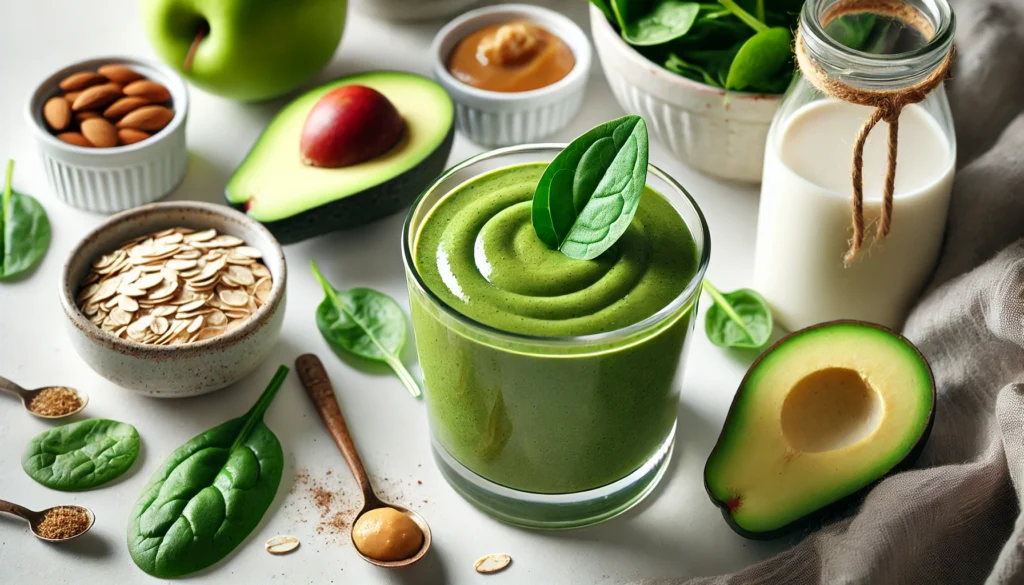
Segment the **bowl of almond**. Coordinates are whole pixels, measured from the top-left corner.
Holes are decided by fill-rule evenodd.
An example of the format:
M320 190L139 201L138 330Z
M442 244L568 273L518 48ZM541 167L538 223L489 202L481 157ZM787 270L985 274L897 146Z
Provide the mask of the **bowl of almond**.
M69 254L60 282L60 296L72 344L80 356L93 370L116 384L142 394L159 397L183 397L207 393L232 384L259 366L273 349L283 324L287 266L281 246L264 226L244 214L226 206L194 201L155 202L116 214L86 236Z
M36 139L50 187L65 203L87 210L106 213L117 212L161 199L174 190L184 177L187 163L185 124L188 108L188 95L185 82L174 72L161 64L133 58L108 57L91 59L68 66L47 77L32 94L27 104L26 117Z

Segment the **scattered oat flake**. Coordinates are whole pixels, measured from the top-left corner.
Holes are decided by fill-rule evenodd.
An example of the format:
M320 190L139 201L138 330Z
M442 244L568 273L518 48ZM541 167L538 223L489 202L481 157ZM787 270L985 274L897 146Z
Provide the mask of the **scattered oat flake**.
M490 554L480 558L474 563L475 570L479 573L484 574L496 573L506 568L511 562L511 557L507 554L502 553L500 554Z
M285 535L280 535L270 538L265 544L265 550L271 554L278 555L288 554L298 548L300 543L298 539L293 536Z

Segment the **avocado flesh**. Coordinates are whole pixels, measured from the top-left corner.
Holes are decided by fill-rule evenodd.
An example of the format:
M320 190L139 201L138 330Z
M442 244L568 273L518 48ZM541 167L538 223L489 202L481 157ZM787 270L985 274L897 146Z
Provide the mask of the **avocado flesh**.
M288 243L330 231L361 225L396 212L410 204L445 168L454 133L454 105L445 90L431 80L410 73L383 71L355 75L335 80L307 92L285 106L269 124L228 182L225 193L228 203L246 211L249 216L265 224L283 242ZM352 166L332 169L308 166L302 163L299 148L301 132L309 112L322 96L339 85L365 85L382 93L392 102L407 124L405 134L398 144L381 156Z
M706 490L734 529L745 536L761 539L776 536L803 519L866 488L902 464L910 463L924 445L934 417L934 383L926 360L908 340L877 325L848 321L822 324L790 335L764 354L754 363L738 390L717 443L705 467Z

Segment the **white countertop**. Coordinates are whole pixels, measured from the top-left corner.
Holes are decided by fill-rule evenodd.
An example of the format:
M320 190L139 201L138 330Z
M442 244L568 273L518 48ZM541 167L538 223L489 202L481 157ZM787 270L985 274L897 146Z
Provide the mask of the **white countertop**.
M295 376L290 376L265 417L284 447L286 467L280 491L262 524L226 561L192 578L194 582L326 583L620 583L643 577L695 576L734 570L782 549L789 542L756 543L733 534L703 491L702 471L737 385L754 355L722 351L706 342L701 318L690 352L679 411L679 430L672 464L659 489L634 511L595 527L558 533L533 532L499 524L469 505L447 486L431 460L424 405L409 396L395 377L357 371L334 356L314 326L314 309L323 296L307 267L312 256L337 288L368 286L387 292L408 307L399 243L401 214L358 229L320 237L285 248L290 270L287 313L280 341L268 361L246 379L220 392L192 399L164 400L140 397L103 379L78 358L67 339L57 293L58 273L72 245L105 218L63 205L49 191L22 110L35 83L66 64L85 57L116 54L152 56L139 21L137 2L45 0L22 2L4 0L0 12L0 159L16 158L15 186L41 200L54 228L51 246L42 266L26 280L0 284L0 374L29 387L60 383L84 389L92 397L85 414L133 423L141 434L144 449L134 467L118 483L88 492L64 494L38 485L21 470L20 454L31 437L53 426L27 414L15 400L0 395L0 497L36 509L67 503L86 505L96 513L97 523L88 536L60 547L34 540L24 522L0 515L0 583L156 583L132 563L125 543L127 517L144 484L170 451L202 430L245 412L280 364L292 365L299 354L313 351L324 359L358 445L384 496L415 506L430 521L435 544L427 560L404 572L387 572L360 561L346 537L316 532L320 518L301 476L344 491L342 512L358 503L354 482ZM237 104L193 89L187 131L190 155L187 179L171 198L221 202L225 181L283 100L254 105ZM651 159L687 187L706 214L713 240L709 275L719 288L729 290L750 285L757 207L757 188L725 184L701 175L672 158L662 146L652 142ZM430 75L427 46L442 22L403 24L377 22L351 10L343 42L321 79L372 69L400 69ZM554 139L566 142L597 123L622 115L595 60L582 113ZM511 554L514 564L503 573L484 577L473 572L473 560L491 551ZM277 534L294 534L303 546L290 556L274 557L263 551L263 541ZM558 5L588 30L585 0L549 0L547 6ZM482 149L457 135L449 163L455 163Z

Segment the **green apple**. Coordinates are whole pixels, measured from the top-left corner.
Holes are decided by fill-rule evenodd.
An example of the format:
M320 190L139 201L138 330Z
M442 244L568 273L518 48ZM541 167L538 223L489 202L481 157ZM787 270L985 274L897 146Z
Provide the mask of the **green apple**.
M264 100L287 93L313 78L330 60L341 39L346 17L346 0L143 0L142 12L147 34L157 54L195 85L213 94L244 101Z

